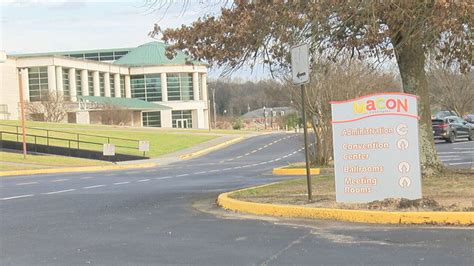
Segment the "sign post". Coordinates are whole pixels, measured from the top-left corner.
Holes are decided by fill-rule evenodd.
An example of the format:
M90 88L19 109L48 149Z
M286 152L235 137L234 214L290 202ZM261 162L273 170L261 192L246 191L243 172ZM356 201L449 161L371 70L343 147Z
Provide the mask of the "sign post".
M147 151L148 153L150 146L150 145L149 141L145 140L139 140L139 151L142 151L143 153L143 157L145 157Z
M311 201L312 199L312 193L311 176L309 162L308 137L307 134L306 111L305 108L305 93L304 84L309 83L309 59L308 44L301 44L291 48L291 55L292 75L293 85L301 85L302 107L302 115L304 134L305 157L306 165L306 171L308 194L308 200Z
M332 114L336 191L336 202L367 202L389 198L397 198L418 199L422 197L421 190L421 175L419 155L417 96L403 93L379 93L345 101L331 102Z

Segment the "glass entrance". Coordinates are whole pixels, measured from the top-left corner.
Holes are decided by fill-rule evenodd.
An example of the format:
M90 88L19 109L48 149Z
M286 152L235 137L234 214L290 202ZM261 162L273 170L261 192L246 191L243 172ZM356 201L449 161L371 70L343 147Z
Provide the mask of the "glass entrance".
M188 123L187 119L177 119L176 122L177 128L188 128L188 124L187 121Z

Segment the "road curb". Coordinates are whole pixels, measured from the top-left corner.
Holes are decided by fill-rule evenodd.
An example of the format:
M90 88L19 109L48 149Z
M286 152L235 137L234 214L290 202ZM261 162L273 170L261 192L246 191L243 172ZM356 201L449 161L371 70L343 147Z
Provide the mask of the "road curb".
M200 156L208 153L228 146L235 143L239 142L244 139L244 136L240 136L242 137L235 138L231 140L226 141L211 147L200 150L196 152L185 154L178 157L181 159L188 159Z
M229 210L254 214L284 217L323 219L328 219L340 221L363 223L384 224L428 224L451 225L474 225L474 212L393 212L373 211L323 208L315 208L299 206L259 203L249 202L233 199L229 197L232 193L263 187L274 184L274 183L225 193L218 195L217 204L223 208Z
M114 170L138 169L145 168L150 168L159 165L155 163L142 163L140 164L118 165L97 166L79 167L56 168L42 169L22 170L8 171L4 171L0 172L0 177L8 176L29 175L43 174L66 173L89 172L101 171Z
M275 175L306 175L306 169L304 168L290 168L292 169L284 168L275 168L272 170L272 174ZM310 168L310 174L312 175L316 175L320 174L321 170L320 168Z

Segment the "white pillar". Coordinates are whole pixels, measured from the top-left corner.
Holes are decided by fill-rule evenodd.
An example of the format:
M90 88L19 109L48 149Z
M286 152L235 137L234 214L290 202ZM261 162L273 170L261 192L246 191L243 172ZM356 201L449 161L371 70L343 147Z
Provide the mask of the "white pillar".
M86 70L82 70L81 73L81 82L82 92L82 96L87 96L91 95L89 93L88 74L88 71Z
M193 84L193 100L198 101L199 99L199 77L198 72L193 72L192 76Z
M48 79L48 90L51 91L56 91L56 72L54 64L53 66L49 66L47 67Z
M56 87L57 91L63 93L64 89L63 84L62 67L58 66L56 68Z
M104 85L105 93L105 97L110 97L111 95L110 79L110 75L107 71L105 74L104 72Z
M161 73L160 80L161 78L161 82L162 100L163 102L167 102L168 100L167 80L167 74L165 73Z
M131 98L131 92L130 77L131 76L127 75L125 77L125 97L127 98Z
M76 79L76 73L75 68L70 68L69 71L68 76L69 74L69 81L70 95L70 99L72 102L76 102L77 100L76 95L77 97Z
M23 91L24 101L30 101L29 88L29 83L28 68L25 68L20 70L21 80L23 88Z
M197 126L199 129L203 129L207 127L205 125L205 121L204 110L202 108L198 108L197 111Z
M164 128L172 128L172 110L162 110L160 111L161 123L161 127Z
M100 96L100 86L99 73L98 71L94 71L93 74L93 90L94 96Z
M202 81L201 79L202 85L201 83L202 89L202 100L206 102L207 102L208 98L207 80L207 75L208 74L204 73L202 75Z
M119 98L123 96L121 96L120 83L120 74L116 73L118 74L114 74L114 88L113 88L115 91L115 97Z

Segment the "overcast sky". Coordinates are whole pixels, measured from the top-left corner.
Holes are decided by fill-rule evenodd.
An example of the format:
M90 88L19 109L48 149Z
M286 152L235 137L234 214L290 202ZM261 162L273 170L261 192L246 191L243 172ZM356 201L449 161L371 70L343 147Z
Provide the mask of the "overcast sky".
M217 1L188 1L187 6L183 6L183 1L175 1L169 6L166 1L158 1L166 6L154 11L144 5L146 0L101 0L97 1L85 0L0 0L0 20L1 26L0 37L1 43L0 50L5 50L8 54L91 49L134 47L154 40L147 36L156 22L163 28L174 28L184 24L188 24L205 14L219 14L221 8L217 6L210 6L208 2L219 2ZM252 74L247 70L234 74L247 79L258 79L267 75L261 70L256 71ZM210 72L210 76L216 76L221 72L215 69Z

